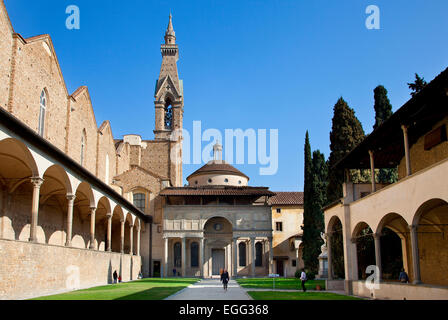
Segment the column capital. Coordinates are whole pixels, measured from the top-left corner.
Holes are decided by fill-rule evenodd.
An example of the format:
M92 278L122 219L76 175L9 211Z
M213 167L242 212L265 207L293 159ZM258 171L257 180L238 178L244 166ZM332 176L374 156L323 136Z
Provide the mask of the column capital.
M416 225L412 224L414 225L409 225L408 227L411 232L416 232L418 228L418 225Z
M129 226L131 230L134 226L134 224L130 224Z
M71 194L67 194L66 196L67 200L72 202L76 199L76 195Z
M381 234L379 233L373 233L372 235L375 240L380 240L381 236Z
M32 177L31 179L30 177L30 182L32 183L34 187L39 188L40 188L44 181L45 180L39 177Z
M403 132L407 133L408 127L407 125L402 124L401 127L403 131Z
M369 155L373 157L374 153L374 151L372 150L368 150Z
M111 219L113 215L112 213L106 213L106 217L109 219Z
M96 213L97 208L95 207L90 207L90 214L92 214Z

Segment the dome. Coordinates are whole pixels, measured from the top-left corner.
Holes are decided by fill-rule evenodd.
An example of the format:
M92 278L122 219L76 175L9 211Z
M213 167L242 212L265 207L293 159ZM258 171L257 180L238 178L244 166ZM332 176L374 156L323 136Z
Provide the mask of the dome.
M196 171L187 178L187 180L190 186L222 185L227 186L248 186L249 177L231 165L221 160L213 160L208 163Z

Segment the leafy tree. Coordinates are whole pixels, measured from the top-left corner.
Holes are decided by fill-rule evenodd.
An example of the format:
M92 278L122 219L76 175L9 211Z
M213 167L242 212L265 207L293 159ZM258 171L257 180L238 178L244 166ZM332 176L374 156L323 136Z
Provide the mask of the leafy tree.
M387 96L388 92L384 86L380 85L374 89L374 98L375 102L374 106L375 112L375 121L374 130L376 129L389 118L393 115L392 106ZM379 169L377 172L377 179L379 183L395 183L398 179L398 172L396 167L391 169Z
M416 95L427 85L427 82L416 73L415 76L415 81L412 83L408 83L409 88L412 90L411 95L412 96L414 97Z
M327 192L327 202L331 203L339 199L343 196L342 191L342 185L344 181L344 171L340 169L337 170L332 167L343 158L361 142L365 138L365 134L362 125L358 119L356 118L354 110L350 108L341 96L334 107L334 115L332 123L332 130L330 134L330 139L331 143L330 148L331 152L329 160L329 168ZM355 181L359 182L369 180L367 172L358 170L351 173Z

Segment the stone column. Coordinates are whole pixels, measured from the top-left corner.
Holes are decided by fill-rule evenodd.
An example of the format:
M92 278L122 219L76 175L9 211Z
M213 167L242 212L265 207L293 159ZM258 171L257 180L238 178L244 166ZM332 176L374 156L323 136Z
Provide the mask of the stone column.
M406 175L409 176L412 174L410 156L409 142L408 135L408 127L404 125L402 125L402 126L404 141L405 156L406 162Z
M37 242L37 228L38 220L39 206L40 190L42 183L43 185L44 180L38 177L33 177L35 178L31 178L31 182L33 185L32 206L31 216L30 235L29 241L32 242Z
M376 188L375 173L374 155L373 151L369 150L370 161L371 173L371 177L372 193L376 192Z
M90 244L89 249L94 250L95 248L95 231L96 213L96 209L95 207L91 207L90 210Z
M233 238L233 259L232 264L233 268L232 273L233 271L233 277L237 277L238 275L238 238Z
M204 257L205 251L205 247L204 249L205 244L205 240L206 239L202 238L200 240L200 274L202 278L205 278L204 271L205 255Z
M332 252L331 241L332 237L330 233L327 233L326 238L327 236L327 252L328 270L328 280L333 280L333 273L332 256Z
M137 229L137 242L136 255L139 256L140 256L140 230L141 227L139 226Z
M165 238L164 256L164 271L165 277L168 277L168 262L169 244L169 238Z
M415 225L411 225L410 227L409 225L410 232L411 244L412 252L413 274L413 284L420 284L421 282L420 267L419 256L418 239L417 228L419 228Z
M273 266L273 238L271 237L268 238L269 246L269 272L271 275L274 271Z
M250 253L251 265L251 276L254 277L255 277L255 238L251 237L250 240L250 247L251 255Z
M381 245L380 238L381 240L381 235L377 233L376 233L372 236L374 237L375 251L376 264L379 269L379 273L378 278L379 276L379 281L382 281L382 271L381 252Z
M129 254L132 255L133 255L133 230L134 226L132 223L130 226L130 247Z
M124 252L124 241L125 225L125 220L121 220L121 222L120 220L121 224L120 241L120 253L123 254Z
M110 252L112 251L111 237L112 233L112 213L108 213L106 214L107 218L107 251Z
M74 203L76 196L74 195L67 195L68 204L67 219L67 226L66 245L67 247L71 247L72 236L73 218L73 211Z
M182 277L186 277L186 239L184 236L182 239L182 257L181 255L182 263L182 268L181 266L182 273Z

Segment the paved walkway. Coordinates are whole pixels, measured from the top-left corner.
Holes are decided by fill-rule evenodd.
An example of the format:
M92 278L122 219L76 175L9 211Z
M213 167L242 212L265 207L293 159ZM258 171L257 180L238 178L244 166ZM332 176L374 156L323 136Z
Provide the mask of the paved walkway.
M228 287L228 292L224 291L220 280L216 279L205 279L188 287L173 295L164 300L253 300L246 292L243 288L241 288L235 280L230 280Z

